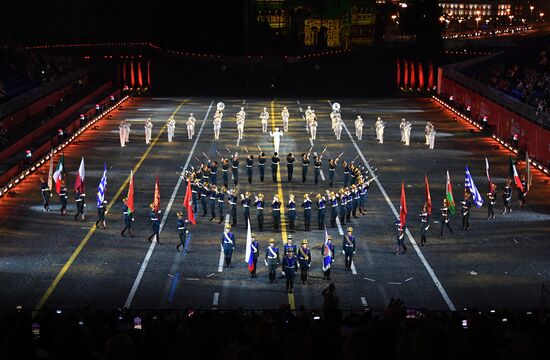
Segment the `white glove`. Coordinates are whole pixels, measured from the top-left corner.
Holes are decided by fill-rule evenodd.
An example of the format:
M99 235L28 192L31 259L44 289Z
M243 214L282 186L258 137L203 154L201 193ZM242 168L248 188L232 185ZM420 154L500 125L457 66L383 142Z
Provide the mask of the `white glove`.
M266 259L265 261L265 265L268 266L268 263Z
M346 251L342 250L342 254L345 254L345 252Z

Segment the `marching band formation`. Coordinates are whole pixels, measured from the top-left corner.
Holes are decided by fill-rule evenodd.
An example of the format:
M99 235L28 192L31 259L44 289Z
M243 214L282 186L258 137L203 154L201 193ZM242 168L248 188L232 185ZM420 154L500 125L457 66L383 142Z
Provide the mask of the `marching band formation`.
M226 267L232 268L232 256L237 240L231 229L241 221L246 229L250 223L259 232L265 231L265 216L270 213L274 232L280 232L284 224L289 233L282 260L273 238L265 251L265 264L269 269L269 282L276 282L276 268L281 265L286 278L286 289L292 293L295 273L300 270L302 284L308 284L308 272L311 265L311 250L306 239L302 240L299 247L293 244L292 234L297 231L298 218L303 222L303 232L311 231L312 216L314 211L317 230L325 230L325 240L320 251L323 262L324 279L330 280L330 267L333 262L336 249L331 237L326 231L327 227L340 227L367 213L366 208L369 186L379 175L371 176L365 165L356 163L357 156L351 160L341 160L343 152L327 161L328 179L328 189L305 192L299 195L291 192L286 200L275 194L270 200L261 192L240 191L239 186L240 157L238 152L232 152L226 145L227 157L216 151L219 159L212 159L203 152L205 162L195 157L198 163L181 175L189 183L191 211L195 214L210 218L211 222L222 223L229 216L220 239ZM281 139L289 130L289 110L284 106L280 112L284 128L268 132L267 128L270 115L265 106L259 116L263 132L272 139L274 152L269 159L259 145L257 154L253 154L244 146L247 155L244 161L247 183L252 185L255 171L259 173L259 183L265 183L265 164L269 162L273 183L280 183L279 170L281 163L279 155ZM324 165L323 160L327 147L311 158L312 146L308 152L303 152L297 159L292 152L286 156L287 180L292 183L295 165L301 169L301 183L307 183L309 168L313 166L314 184L319 186ZM356 240L352 227L348 227L342 243L345 271L351 271L353 255L356 250ZM431 201L425 203L420 214L420 246L427 246L427 236L431 221ZM446 227L453 236L450 219L454 211L454 201L447 196L441 208L440 239ZM304 113L305 126L312 142L317 138L318 118L314 110L309 105ZM128 198L124 198L122 209L124 228L120 231L121 236L133 236L132 231L133 213ZM152 230L148 240L160 242L160 209L152 203L149 212ZM188 223L181 210L177 215L177 226L180 242L175 249L186 252L186 240L189 230ZM461 202L462 230L470 229L469 216L472 203L471 196L479 195L466 190ZM340 140L344 124L338 103L334 103L330 115L332 128L336 139ZM256 277L256 268L261 246L252 232L249 267L251 277ZM219 102L213 117L214 140L219 140L225 104ZM396 238L397 254L406 253L405 226L401 221L398 225ZM402 144L410 146L412 123L403 118L399 126ZM496 184L491 183L488 195L488 220L495 218L494 207L497 200ZM245 108L241 107L235 117L239 141L243 139L246 120ZM512 183L509 179L503 188L504 214L511 211ZM427 122L425 128L425 145L433 150L436 132L433 123ZM121 148L129 143L130 123L124 119L119 126ZM77 210L74 220L84 219L85 194L75 191ZM95 224L106 228L105 216L108 202L102 198L98 203L98 219ZM49 199L52 195L51 186L42 178L41 190L44 203L44 210L49 211ZM374 125L377 141L383 145L386 122L378 117ZM186 122L188 140L193 140L196 120L191 112ZM63 182L58 191L62 205L61 214L66 216L67 190ZM363 140L364 120L358 115L355 121L355 135L358 140ZM173 142L177 121L171 116L167 123L168 142ZM144 123L145 143L151 144L153 125L149 117ZM519 192L519 207L524 205L528 187L524 177L520 182L526 189ZM333 189L337 172L342 174L342 186ZM251 221L252 211L257 221Z

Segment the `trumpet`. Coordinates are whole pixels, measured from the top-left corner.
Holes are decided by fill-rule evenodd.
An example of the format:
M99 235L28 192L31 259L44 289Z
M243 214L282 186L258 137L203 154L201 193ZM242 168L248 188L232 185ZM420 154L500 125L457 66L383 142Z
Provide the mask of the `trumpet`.
M217 110L222 111L224 110L225 106L226 105L222 102L218 102L217 105Z

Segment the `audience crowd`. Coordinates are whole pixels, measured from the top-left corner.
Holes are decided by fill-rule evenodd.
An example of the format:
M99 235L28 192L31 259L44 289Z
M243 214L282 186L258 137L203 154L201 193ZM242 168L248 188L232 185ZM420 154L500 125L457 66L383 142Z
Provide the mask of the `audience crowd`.
M0 316L1 359L92 359L96 360L183 359L278 359L310 359L343 360L368 359L379 360L440 359L530 360L550 358L550 325L549 318L529 313L515 314L507 312L480 312L474 309L467 311L450 313L406 309L402 301L393 299L385 311L340 311L335 291L330 294L322 294L325 298L323 308L318 311L298 310L292 311L285 305L278 310L266 311L195 311L189 308L184 310L141 311L135 310L96 311L86 310L69 312L59 311L42 311L33 319L30 313L13 311Z

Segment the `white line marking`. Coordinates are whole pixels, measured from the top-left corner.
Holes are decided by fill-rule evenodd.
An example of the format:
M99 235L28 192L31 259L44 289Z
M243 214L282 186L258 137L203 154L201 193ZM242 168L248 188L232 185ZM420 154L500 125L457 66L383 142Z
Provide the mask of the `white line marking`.
M361 297L361 300L363 307L366 307L364 308L368 307L367 301L365 297Z
M175 199L178 190L183 180L183 175L191 160L199 139L203 130L208 115L213 104L213 100L208 110L192 147L182 172L175 187L167 207L165 211L160 225L160 229L159 233L162 232L163 228ZM131 289L124 306L126 308L130 308L145 271L147 267L157 242L158 241L153 241L150 246ZM173 273L176 271L170 271Z
M450 310L455 311L456 309L443 286L424 256L407 227L406 233L412 245L420 259L439 291ZM352 142L358 153L372 177L375 176L373 171L359 147L353 138L345 122L343 122L343 127ZM374 178L377 185L393 213L396 218L400 217L395 207L389 198L378 178ZM332 107L332 104L329 100L328 102Z
M376 282L376 280L370 278L364 277L363 279L373 282Z
M353 275L357 275L357 273L353 259L351 265L351 270Z
M412 280L413 278L414 277L410 277L406 279L405 282L408 282Z
M213 276L214 275L216 274L214 273L212 273L206 276L208 278Z
M399 282L388 282L388 284L395 285L400 285L403 283Z
M223 272L224 260L224 255L223 248L221 248L220 251L220 255L218 267L218 272ZM226 225L229 224L230 214L226 214L225 219L225 223Z
M219 293L217 292L215 292L213 298L213 300L212 305L214 306L218 306L219 300Z
M185 280L190 281L198 281L201 279L197 278L185 278Z

